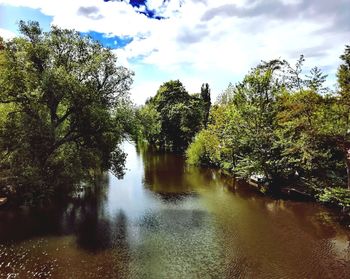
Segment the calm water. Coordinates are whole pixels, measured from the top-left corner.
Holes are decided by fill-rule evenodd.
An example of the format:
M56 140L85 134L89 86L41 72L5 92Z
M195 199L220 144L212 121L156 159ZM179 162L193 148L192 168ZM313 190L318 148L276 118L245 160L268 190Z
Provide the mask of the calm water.
M235 185L234 181L212 170L186 167L181 156L144 151L137 151L133 145L126 143L124 147L128 154L126 178L119 181L111 175L106 175L98 187L80 199L59 208L38 211L21 210L16 212L0 211L0 278L187 278L341 278L350 278L350 230L337 224L334 214L319 205L270 199L251 192L243 185Z

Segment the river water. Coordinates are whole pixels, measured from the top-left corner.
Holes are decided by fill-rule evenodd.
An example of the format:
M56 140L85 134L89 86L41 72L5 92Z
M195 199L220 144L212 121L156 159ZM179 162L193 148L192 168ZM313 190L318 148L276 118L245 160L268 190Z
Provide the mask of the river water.
M339 224L335 213L317 204L277 200L262 196L211 169L190 168L185 165L182 156L160 153L150 150L138 150L131 143L124 143L124 149L128 154L126 175L123 180L118 180L109 173L94 187L82 197L60 207L35 210L0 211L0 278L202 278L318 278L350 278L350 229Z

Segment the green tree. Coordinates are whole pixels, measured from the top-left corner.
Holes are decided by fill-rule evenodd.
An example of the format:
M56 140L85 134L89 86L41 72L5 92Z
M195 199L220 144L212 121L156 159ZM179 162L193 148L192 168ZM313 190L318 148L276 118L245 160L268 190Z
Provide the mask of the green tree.
M211 111L207 127L199 132L191 143L186 151L187 162L192 165L205 166L213 166L226 169L232 168L232 163L229 156L230 150L228 147L229 143L227 139L225 130L227 122L228 113L227 106L221 105L223 106L214 106Z
M333 177L339 176L336 173L339 169L337 162L340 158L339 153L335 145L330 143L328 139L324 136L326 123L330 121L330 110L327 104L329 102L327 97L324 97L312 87L307 90L303 90L291 93L286 91L278 100L279 108L277 119L279 127L276 131L278 138L277 144L282 148L283 162L287 170L290 170L289 176L296 172L301 177L307 178L316 177L322 178L323 184L327 184L326 181ZM318 186L322 186L320 182Z
M195 140L188 151L188 161L193 163L205 159L205 163L212 160L207 158L220 158L219 166L234 172L241 177L247 178L253 174L262 174L272 182L276 181L280 177L280 172L283 167L280 163L281 157L281 151L274 144L277 138L275 132L277 125L276 121L277 109L277 97L283 89L283 84L277 82L275 72L279 70L283 62L276 60L268 63L264 63L255 68L245 77L243 81L235 86L230 85L224 92L219 99L219 108L214 109L209 122L207 130L212 131L207 134L203 131ZM211 154L204 147L196 149L204 154L202 155L195 155L194 147L199 146L201 141L204 144L203 136L212 134L211 139L217 138L220 142L216 148L220 155ZM208 142L216 143L208 138Z
M159 144L159 140L161 129L161 125L160 114L151 103L140 108L137 112L137 116L140 123L139 128L139 136L142 140L145 139L152 145L157 145Z
M304 60L302 55L294 67L284 60L274 60L262 63L255 68L245 77L243 81L235 85L229 84L228 88L218 97L218 105L211 109L207 127L198 134L187 150L187 161L192 164L216 166L230 171L242 178L247 178L254 174L261 174L269 180L271 190L277 190L286 183L293 183L293 186L312 192L320 201L334 203L341 206L348 206L350 191L344 188L346 181L350 190L350 47L346 46L344 54L340 56L344 63L339 67L337 76L340 89L334 93L324 86L326 77L318 67L312 68L309 74L304 74L302 68Z
M207 83L203 83L205 84L202 84L200 96L203 102L203 117L204 127L207 127L207 124L209 116L211 104L211 98L209 84Z
M116 58L113 53L88 37L82 37L78 32L63 29L53 26L49 32L44 33L37 22L26 23L21 21L19 26L22 36L5 43L4 48L1 52L0 71L0 104L11 108L1 126L0 135L0 150L3 155L0 160L1 170L7 170L23 200L43 199L49 194L62 189L77 182L87 174L112 168L118 176L122 175L125 156L117 146L126 130L121 122L118 105L127 98L127 93L132 81L132 73L125 68L116 66Z
M172 80L162 84L154 97L149 99L140 111L140 116L145 118L141 122L142 130L145 137L151 144L155 144L162 148L168 148L174 150L181 151L185 149L192 140L195 134L201 129L204 124L204 109L205 107L200 95L190 95L179 80ZM208 103L208 95L206 95L207 101Z
M235 89L231 109L229 126L233 134L233 141L235 161L235 171L243 177L247 177L253 174L262 174L268 179L273 182L279 178L283 167L280 163L281 156L280 149L274 145L276 138L275 131L277 127L276 119L277 111L276 101L278 96L283 88L282 84L278 83L274 75L281 65L281 61L272 61L272 62L260 65L249 74L245 78L242 83L238 84Z

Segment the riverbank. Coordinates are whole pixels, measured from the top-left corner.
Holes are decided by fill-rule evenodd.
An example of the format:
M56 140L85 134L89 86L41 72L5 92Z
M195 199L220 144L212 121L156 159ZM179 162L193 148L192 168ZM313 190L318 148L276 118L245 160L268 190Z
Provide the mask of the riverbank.
M331 195L324 201L321 200L323 196L315 195L313 194L316 192L310 193L301 186L299 185L281 187L279 192L269 192L265 189L259 185L251 183L244 181L247 187L249 187L255 191L271 197L277 200L279 199L295 201L313 203L320 204L334 211L339 217L338 221L343 225L350 228L350 205L348 199L350 198L347 196L343 197L343 196L337 199L335 195ZM350 191L348 195L350 196ZM347 203L342 203L345 201Z

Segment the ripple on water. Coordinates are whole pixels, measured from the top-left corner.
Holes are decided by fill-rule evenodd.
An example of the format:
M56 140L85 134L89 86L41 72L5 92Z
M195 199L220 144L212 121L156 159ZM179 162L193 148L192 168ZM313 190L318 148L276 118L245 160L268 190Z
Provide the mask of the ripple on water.
M335 222L331 211L314 204L275 200L257 195L213 170L193 168L185 168L183 158L176 155L141 150L137 153L133 146L128 145L128 172L123 180L117 181L112 175L104 177L108 184L100 186L94 195L53 210L26 212L22 214L15 212L0 212L0 278L124 278L129 279L142 278L158 279L179 278L226 278L281 279L310 278L321 279L350 278L350 232Z

